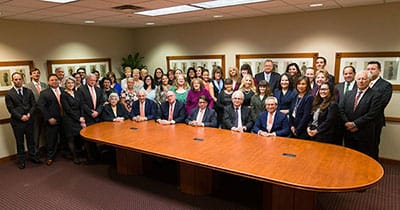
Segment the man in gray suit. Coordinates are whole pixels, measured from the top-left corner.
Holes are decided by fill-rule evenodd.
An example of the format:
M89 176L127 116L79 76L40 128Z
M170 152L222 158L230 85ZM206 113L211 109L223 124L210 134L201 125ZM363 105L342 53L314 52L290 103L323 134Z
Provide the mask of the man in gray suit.
M30 70L30 73L31 81L25 85L27 88L31 89L34 95L35 102L37 103L40 95L40 92L48 87L49 86L45 83L40 81L40 77L41 71L37 68ZM42 131L42 129L44 125L44 121L42 113L39 108L36 104L33 114L32 118L33 120L33 137L36 150L39 151L40 135Z

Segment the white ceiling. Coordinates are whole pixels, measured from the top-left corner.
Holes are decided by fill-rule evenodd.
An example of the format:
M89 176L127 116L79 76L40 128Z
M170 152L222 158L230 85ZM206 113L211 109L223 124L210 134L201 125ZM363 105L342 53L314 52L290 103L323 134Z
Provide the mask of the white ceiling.
M151 22L155 23L152 27L156 26L208 21L214 21L228 19L234 19L246 17L260 16L289 13L304 12L319 10L370 5L400 1L400 0L272 0L269 2L251 4L191 12L155 17L150 17L133 14L134 10L118 10L111 8L123 5L132 5L142 7L146 9L154 9L198 2L203 2L207 0L81 0L66 4L51 3L38 0L0 0L0 19L35 21L59 23L72 24L85 24L84 21L91 20L96 21L92 25L112 27L137 28L142 27L151 27L144 24ZM309 7L309 4L321 3L325 6L313 8ZM224 15L219 18L214 18L215 15Z

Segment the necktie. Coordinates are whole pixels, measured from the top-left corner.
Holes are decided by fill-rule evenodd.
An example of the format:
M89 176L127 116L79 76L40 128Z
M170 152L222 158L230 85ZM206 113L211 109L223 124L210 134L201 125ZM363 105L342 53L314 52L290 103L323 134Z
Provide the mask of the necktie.
M168 121L172 121L173 119L173 106L174 105L170 104L169 114L168 119Z
M196 121L199 123L202 123L203 116L204 114L204 110L202 110L200 109L198 114L197 117Z
M354 104L353 111L355 111L357 107L361 96L363 92L361 90L359 91L358 92L355 99Z
M144 102L140 102L140 117L145 117L144 104Z
M346 86L344 92L345 93L349 91L350 82L346 82Z
M21 87L19 90L18 88L18 95L22 97L23 96L22 89Z
M234 127L238 127L238 110L239 109L235 108L235 116Z
M38 83L36 83L35 86L38 93L39 95L41 91L41 89L40 84Z
M94 87L89 87L89 88L91 92L91 96L94 110L96 110L96 96L95 92Z
M271 132L272 127L273 123L273 118L271 113L268 113L268 117L267 130L269 132Z

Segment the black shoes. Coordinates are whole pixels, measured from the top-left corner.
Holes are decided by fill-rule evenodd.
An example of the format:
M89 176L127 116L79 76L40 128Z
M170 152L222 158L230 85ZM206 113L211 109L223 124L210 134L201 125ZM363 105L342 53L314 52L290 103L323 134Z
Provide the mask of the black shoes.
M43 163L40 159L36 158L31 158L30 161L35 164L42 164Z
M24 169L25 167L25 162L23 161L19 161L18 166L19 169Z

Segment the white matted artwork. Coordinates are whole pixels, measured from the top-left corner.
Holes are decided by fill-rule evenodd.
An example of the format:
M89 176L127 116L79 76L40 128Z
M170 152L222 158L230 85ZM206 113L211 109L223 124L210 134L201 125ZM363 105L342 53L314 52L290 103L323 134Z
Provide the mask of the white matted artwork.
M62 60L48 60L47 63L48 73L55 73L55 69L60 67L64 69L65 75L65 77L70 76L74 73L80 68L84 68L86 72L86 74L92 73L95 71L99 71L100 75L100 77L104 77L110 70L111 72L111 59L107 58L101 58L97 59L84 59Z
M167 63L167 69L173 69L171 70L182 69L185 74L187 73L187 69L190 67L197 68L195 67L201 66L206 69L210 70L210 75L212 75L213 70L218 66L222 68L223 71L225 71L225 55L196 55L194 56L168 56L166 57Z
M9 89L13 86L12 79L11 77L14 72L19 72L23 75L23 79L25 84L30 81L30 69L33 69L33 61L7 61L5 62L0 62L0 95L5 95Z
M285 72L288 65L295 62L303 73L309 67L313 67L315 63L316 58L318 57L318 53L286 53L284 54L240 54L236 55L236 65L239 69L244 64L248 64L252 67L253 76L256 74L264 71L264 62L267 60L272 60L274 65L273 71L281 74Z

